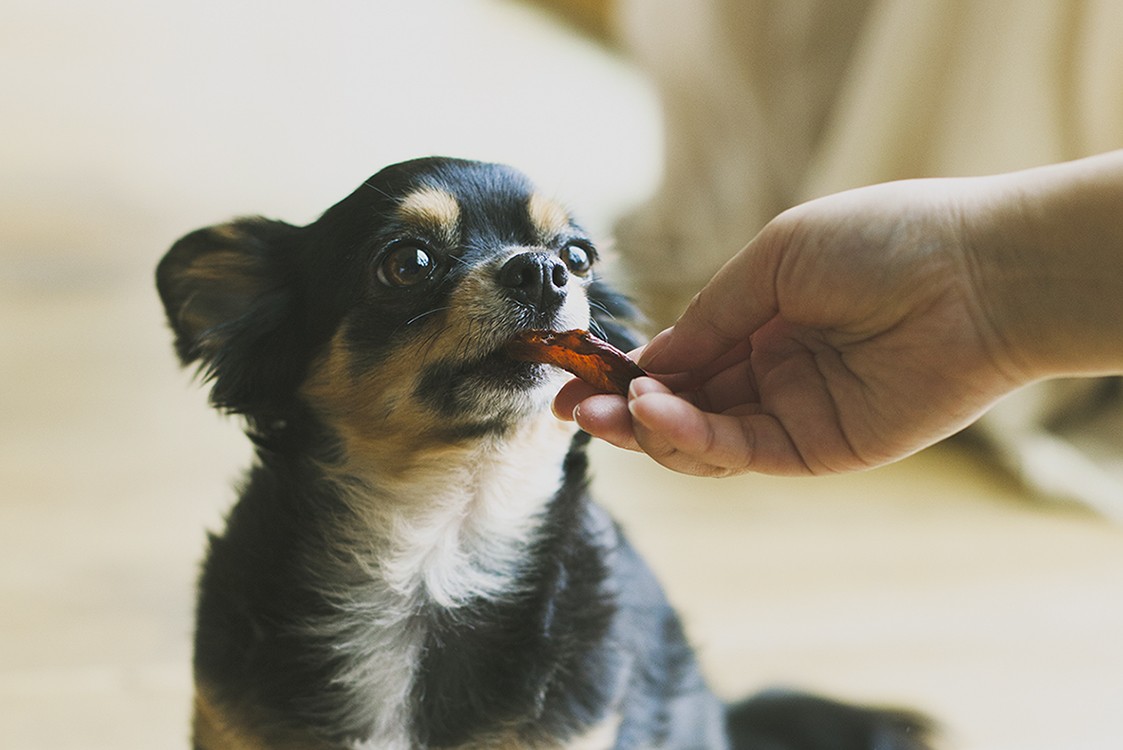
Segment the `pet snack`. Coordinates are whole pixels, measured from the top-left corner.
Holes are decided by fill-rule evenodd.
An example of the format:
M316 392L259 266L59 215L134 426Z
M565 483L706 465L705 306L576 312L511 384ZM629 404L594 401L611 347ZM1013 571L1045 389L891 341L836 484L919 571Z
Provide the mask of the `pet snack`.
M601 391L623 395L627 393L628 386L633 379L647 374L619 349L583 330L556 331L544 330L527 330L516 336L507 346L507 353L515 359L523 361L554 365L567 371Z

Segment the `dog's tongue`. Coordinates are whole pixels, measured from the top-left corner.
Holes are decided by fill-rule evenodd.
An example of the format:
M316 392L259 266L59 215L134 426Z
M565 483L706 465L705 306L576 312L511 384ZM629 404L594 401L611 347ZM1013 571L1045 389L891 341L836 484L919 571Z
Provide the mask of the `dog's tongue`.
M647 374L619 349L583 330L554 331L546 330L527 330L515 336L506 347L507 354L517 360L553 365L564 369L600 391L625 395L632 379Z

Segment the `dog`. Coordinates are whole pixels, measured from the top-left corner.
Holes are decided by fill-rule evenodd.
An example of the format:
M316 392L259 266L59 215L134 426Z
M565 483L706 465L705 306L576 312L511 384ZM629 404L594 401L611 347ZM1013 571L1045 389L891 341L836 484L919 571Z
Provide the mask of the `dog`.
M918 750L927 746L927 722L910 713L855 707L800 693L766 693L729 710L709 689L674 613L654 577L611 518L588 497L586 436L552 416L549 404L567 375L553 366L514 360L503 349L513 336L529 329L590 329L624 349L638 345L635 307L599 277L597 248L564 207L538 193L524 175L506 166L431 156L385 167L307 227L254 217L192 232L174 244L157 266L157 283L181 362L200 366L214 407L243 417L257 455L221 535L212 535L199 582L195 639L193 743L197 750L273 748L288 750L447 748L690 748Z

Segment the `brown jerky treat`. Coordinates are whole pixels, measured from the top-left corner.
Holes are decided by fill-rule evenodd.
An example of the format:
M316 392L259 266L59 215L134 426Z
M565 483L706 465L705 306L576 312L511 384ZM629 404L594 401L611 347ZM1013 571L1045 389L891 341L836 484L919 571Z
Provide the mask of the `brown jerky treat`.
M625 395L632 379L645 375L644 371L617 348L583 330L556 331L542 330L528 330L519 334L508 344L506 351L512 358L523 361L554 365L569 372L600 391Z

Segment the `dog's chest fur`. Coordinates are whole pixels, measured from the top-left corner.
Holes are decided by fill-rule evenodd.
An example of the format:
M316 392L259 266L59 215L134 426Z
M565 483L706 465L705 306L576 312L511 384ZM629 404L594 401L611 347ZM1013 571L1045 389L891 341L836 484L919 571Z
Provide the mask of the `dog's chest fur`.
M556 747L552 737L589 738L610 748L606 735L615 724L610 708L625 685L627 665L602 654L614 610L602 551L615 529L586 505L583 454L569 453L570 433L546 415L508 437L487 439L470 450L443 450L414 466L410 481L383 481L334 471L293 478L288 488L319 488L313 504L273 501L274 519L264 527L254 507L257 491L274 493L276 472L258 473L252 479L222 538L215 538L204 574L198 627L197 672L208 681L253 696L253 725L276 724L282 736L290 722L332 739L331 747L407 749L423 744L441 747ZM536 728L505 724L513 716L532 721ZM262 549L286 550L282 558L253 554ZM239 602L235 613L219 602Z
M514 435L488 439L468 448L435 450L432 455L418 457L411 470L398 479L344 475L333 478L354 522L339 525L331 554L317 556L314 573L332 610L306 624L309 638L333 645L342 667L333 679L347 698L331 708L332 726L353 728L357 736L367 737L361 747L394 749L411 747L414 721L412 697L435 618L455 620L469 616L461 610L516 597L547 505L562 484L563 462L571 435L549 417L535 421Z

